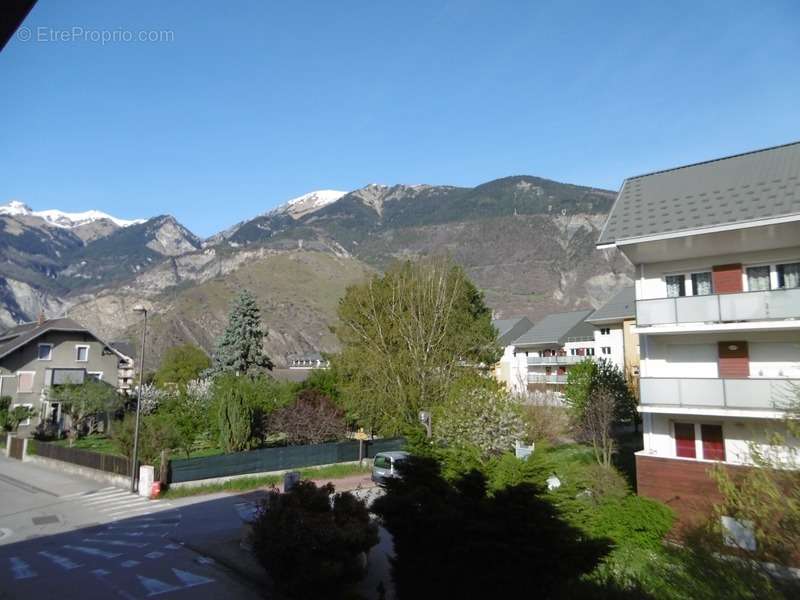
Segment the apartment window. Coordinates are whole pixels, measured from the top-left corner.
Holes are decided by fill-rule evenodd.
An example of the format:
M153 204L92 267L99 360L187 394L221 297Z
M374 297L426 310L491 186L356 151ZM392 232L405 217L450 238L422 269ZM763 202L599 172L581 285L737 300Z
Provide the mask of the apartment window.
M89 353L89 346L85 345L78 345L75 347L76 351L76 362L87 362Z
M747 280L748 284L748 291L762 291L770 289L770 266L764 266L750 267L746 269Z
M665 277L667 289L667 297L681 297L686 295L685 288L685 279L684 275L669 275Z
M31 372L17 372L17 393L31 393L33 392L35 372L29 371Z
M606 346L601 348L601 351L603 355L610 355L611 353L611 347L608 347Z
M575 348L571 348L573 349L570 349L570 354L574 356L578 353L577 352Z
M103 377L103 372L86 372L86 377L95 381L102 381Z
M38 345L38 351L37 356L38 360L48 361L52 360L52 356L53 344L47 344L43 343Z
M721 425L711 425L703 424L701 427L701 433L703 456L705 460L725 461L725 451L723 434Z
M713 293L712 275L711 272L703 272L699 273L694 273L691 275L693 295L697 296L702 295L709 295Z
M30 415L29 417L19 422L20 427L21 426L30 426L31 422ZM16 404L12 406L12 409L18 406L23 407L30 409L34 406L30 403L23 403L21 404Z
M594 356L595 354L595 349L593 348L587 348L586 351L587 356Z
M695 428L693 423L675 423L674 426L676 446L676 456L687 458L696 458L695 437Z
M790 263L788 264L780 264L776 266L778 288L795 288L800 287L800 263Z
M610 328L601 328L600 330L600 334L603 335L609 335L610 333Z

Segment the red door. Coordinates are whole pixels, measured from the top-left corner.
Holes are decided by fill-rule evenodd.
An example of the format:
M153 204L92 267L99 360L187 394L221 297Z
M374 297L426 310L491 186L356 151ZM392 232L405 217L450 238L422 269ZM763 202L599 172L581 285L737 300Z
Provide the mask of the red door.
M748 343L741 341L731 341L729 342L719 342L718 347L718 354L719 378L745 378L749 377L749 360Z
M679 457L696 458L695 437L695 433L694 424L690 423L674 423L676 446L676 455Z
M703 424L701 427L701 433L703 453L703 458L707 460L725 461L725 453L723 433L721 425L707 425Z
M742 264L728 264L722 265L714 266L712 270L713 289L716 294L742 292Z

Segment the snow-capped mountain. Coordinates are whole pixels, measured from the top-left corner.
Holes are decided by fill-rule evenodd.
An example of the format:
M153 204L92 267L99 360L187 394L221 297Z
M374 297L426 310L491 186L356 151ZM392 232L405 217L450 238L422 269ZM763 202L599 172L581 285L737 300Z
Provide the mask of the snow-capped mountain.
M144 219L125 220L117 218L103 212L94 210L72 213L54 209L35 211L25 204L18 201L11 201L4 205L0 205L0 215L37 217L42 219L52 226L70 229L102 220L109 220L119 227L124 227L145 222Z
M307 214L315 211L336 201L348 193L347 191L329 190L316 190L292 199L281 205L272 211L274 213L287 214L297 219Z

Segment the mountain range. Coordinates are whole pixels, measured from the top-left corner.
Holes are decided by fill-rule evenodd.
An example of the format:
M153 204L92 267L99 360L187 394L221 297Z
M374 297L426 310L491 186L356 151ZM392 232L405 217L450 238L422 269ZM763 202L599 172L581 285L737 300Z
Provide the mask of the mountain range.
M36 318L40 312L48 316L68 314L109 339L136 338L140 324L131 307L140 302L150 307L153 323L148 364L153 366L168 345L189 341L210 350L224 325L230 300L240 287L248 287L257 295L269 333L265 349L280 366L292 352L336 350L336 341L331 332L337 303L347 286L385 268L394 260L436 253L449 253L485 293L487 302L499 317L526 315L535 320L549 312L597 306L630 280L631 266L615 251L597 251L594 244L616 193L529 176L514 176L495 180L472 188L441 185L369 185L353 191L319 190L299 197L205 239L198 238L172 216L162 215L143 220L122 220L98 211L68 213L56 210L35 211L18 201L0 207L0 326Z

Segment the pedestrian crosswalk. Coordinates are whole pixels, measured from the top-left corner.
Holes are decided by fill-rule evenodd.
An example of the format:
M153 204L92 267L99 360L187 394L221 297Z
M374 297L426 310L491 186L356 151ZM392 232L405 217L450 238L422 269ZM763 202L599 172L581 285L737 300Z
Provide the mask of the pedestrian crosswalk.
M119 520L148 515L158 511L166 509L172 506L168 501L152 501L125 490L114 487L109 487L98 490L63 496L62 499L79 502L82 506L98 514L113 520Z

